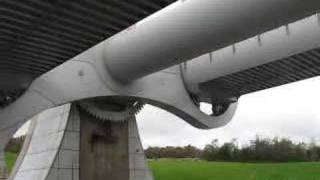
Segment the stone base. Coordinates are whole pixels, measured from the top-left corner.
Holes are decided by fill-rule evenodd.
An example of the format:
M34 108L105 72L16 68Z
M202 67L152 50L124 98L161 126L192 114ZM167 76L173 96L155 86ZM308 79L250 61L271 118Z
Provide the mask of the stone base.
M0 180L5 180L9 177L7 177L8 175L5 162L5 157L3 152L0 152Z
M153 179L146 163L147 163L145 158L139 136L135 117L123 122L103 122L89 115L85 112L80 112L80 135L80 180L86 180L90 179L97 180L151 180Z
M80 134L81 134L80 143L80 180L94 179L95 180L106 180L106 178L114 180L124 180L129 179L129 168L128 139L128 122L124 123L104 122L98 120L94 120L93 117L84 112L80 112L81 125L81 129Z
M82 111L75 105L65 105L47 111L40 114L34 124L35 126L30 134L32 134L28 148L24 148L23 157L20 157L20 162L16 166L15 173L11 176L10 180L105 180L152 180L152 173L149 171L139 136L135 116L125 122L113 123L115 122L102 122Z

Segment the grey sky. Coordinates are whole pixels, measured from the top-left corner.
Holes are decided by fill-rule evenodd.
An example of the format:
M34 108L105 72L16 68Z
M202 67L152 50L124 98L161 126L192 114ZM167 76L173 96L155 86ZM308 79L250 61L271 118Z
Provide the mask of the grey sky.
M234 118L228 125L222 128L210 130L199 130L189 125L179 118L163 110L150 106L146 106L142 112L138 116L138 122L144 147L153 146L181 146L191 144L201 148L215 138L219 139L221 143L236 137L242 145L254 137L257 134L269 137L281 136L282 137L289 137L297 141L310 141L312 138L319 142L320 140L320 110L320 77L307 80L286 85L246 95L240 98L238 109ZM24 126L17 134L21 134L25 133L27 126ZM209 109L204 104L203 109Z

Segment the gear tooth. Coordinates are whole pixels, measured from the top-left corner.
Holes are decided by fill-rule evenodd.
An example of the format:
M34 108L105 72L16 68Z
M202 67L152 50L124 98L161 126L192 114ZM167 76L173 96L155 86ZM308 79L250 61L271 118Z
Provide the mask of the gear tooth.
M144 105L143 103L139 102L132 104L132 106L128 106L124 111L119 112L111 111L107 109L101 109L100 106L97 106L97 102L90 100L83 100L85 101L81 101L78 103L79 105L83 110L97 119L101 120L102 121L124 122L128 120L129 118L138 113L141 111Z

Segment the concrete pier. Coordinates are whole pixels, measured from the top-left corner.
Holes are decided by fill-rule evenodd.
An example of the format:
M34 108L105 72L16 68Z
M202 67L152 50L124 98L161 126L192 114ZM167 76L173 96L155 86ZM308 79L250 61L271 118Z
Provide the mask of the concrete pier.
M7 178L7 174L8 176L6 167L5 158L4 151L2 150L0 150L0 180L6 180Z
M153 180L152 174L148 168L147 163L140 140L135 117L122 122L113 122L109 121L103 122L82 111L77 105L64 105L44 112L39 114L29 133L30 139L24 148L9 180L107 180Z
M136 124L136 120L135 117L122 122L102 122L98 120L93 120L92 117L84 112L80 112L81 128L80 132L81 136L80 145L80 180L94 179L95 180L103 180L107 179L114 180L151 180L152 178L151 173L146 165L146 161L141 144Z
M80 180L85 180L89 179L100 180L110 179L115 180L124 180L129 179L129 171L128 134L128 123L126 122L121 123L117 122L104 122L97 120L93 120L91 116L84 112L80 112L81 125L80 132L81 136L80 145Z

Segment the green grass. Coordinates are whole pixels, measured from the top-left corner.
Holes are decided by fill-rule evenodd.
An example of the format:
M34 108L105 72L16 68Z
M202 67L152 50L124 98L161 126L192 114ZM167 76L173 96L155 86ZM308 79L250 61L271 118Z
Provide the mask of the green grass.
M11 171L14 165L18 155L14 153L7 152L5 153L6 163L9 173Z
M276 164L268 163L260 163L256 164L250 163L238 163L216 162L207 162L205 161L185 159L186 160L170 159L162 159L158 160L154 160L148 161L155 177L155 180L320 180L320 163L274 163Z
M239 163L217 162L208 162L199 160L187 159L160 159L158 160L150 160L149 163L155 177L155 180L320 180L320 162L308 163ZM6 161L9 171L11 170L17 158L17 154L11 153L6 153Z

